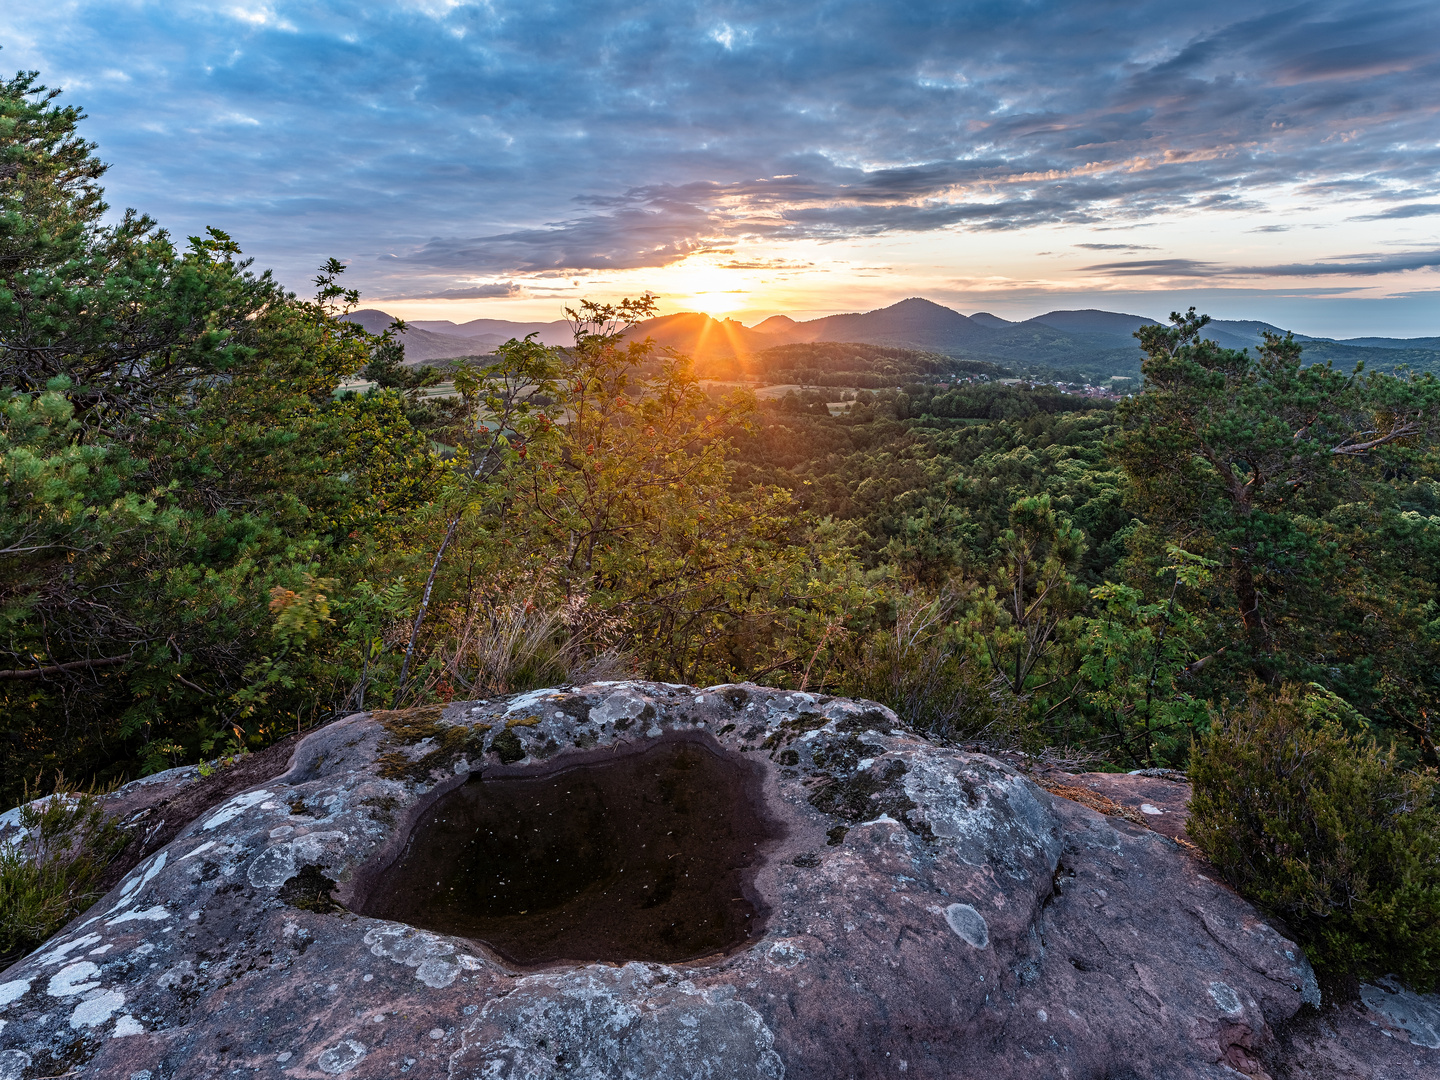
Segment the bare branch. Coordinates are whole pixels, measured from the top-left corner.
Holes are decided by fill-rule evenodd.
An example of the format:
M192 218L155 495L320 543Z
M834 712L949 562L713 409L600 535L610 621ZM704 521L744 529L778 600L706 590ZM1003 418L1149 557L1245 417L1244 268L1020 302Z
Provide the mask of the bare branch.
M1421 429L1419 425L1412 422L1408 422L1397 425L1389 432L1377 438L1360 443L1345 443L1332 448L1330 454L1359 454L1393 441L1411 436L1419 433Z
M75 661L40 668L0 670L0 680L13 680L46 678L52 675L73 670L121 665L130 659L129 654L114 657Z

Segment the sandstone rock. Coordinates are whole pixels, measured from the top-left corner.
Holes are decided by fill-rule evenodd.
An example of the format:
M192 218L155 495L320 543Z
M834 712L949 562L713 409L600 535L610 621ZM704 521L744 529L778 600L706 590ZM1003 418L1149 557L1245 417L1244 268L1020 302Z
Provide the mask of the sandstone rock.
M1188 838L1185 832L1191 788L1181 774L1166 770L1152 770L1162 775L1147 775L1143 773L1120 773L1046 774L1053 779L1079 785L1137 812L1148 828L1172 838Z
M293 734L259 752L243 756L228 763L212 763L207 776L196 765L175 768L137 780L99 798L105 813L131 835L128 843L102 874L99 885L102 890L110 889L143 860L163 848L202 813L230 797L284 771L297 741ZM0 848L19 842L24 832L20 824L19 807L0 815ZM35 805L47 803L49 796L35 801Z
M1440 1075L1440 994L1417 995L1386 979L1377 985L1361 985L1359 1001L1328 1003L1323 1012L1308 1008L1278 1027L1276 1043L1263 1054L1265 1066L1277 1080L1328 1080L1332 1078L1418 1078ZM1054 788L1079 786L1133 812L1150 828L1171 837L1188 840L1186 829L1191 788L1183 775L1170 770L1145 770L1140 772L1069 774L1047 769L1038 779Z
M1051 796L996 759L933 746L900 729L894 715L878 705L740 685L700 689L652 683L610 683L423 710L354 715L300 741L285 772L213 806L135 867L98 905L0 978L0 1078L68 1075L162 1080L193 1076L628 1077L1184 1077L1261 1076L1302 1003L1318 996L1302 954L1164 835ZM737 903L754 916L728 950L669 964L625 956L521 966L482 941L364 915L405 885L385 876L406 863L415 823L433 821L459 785L542 773L570 777L578 765L648 752L660 744L701 747L745 762L758 810L771 824L740 866Z

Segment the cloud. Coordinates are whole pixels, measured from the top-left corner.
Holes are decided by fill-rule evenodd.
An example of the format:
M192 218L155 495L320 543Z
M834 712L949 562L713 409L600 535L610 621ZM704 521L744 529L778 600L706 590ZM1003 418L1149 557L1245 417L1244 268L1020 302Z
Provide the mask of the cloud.
M431 269L528 273L552 270L626 269L664 266L713 246L709 217L701 208L673 200L660 204L625 208L609 214L586 216L533 229L461 239L434 239L402 258L403 262Z
M1383 256L1352 257L1353 261L1332 261L1235 268L1234 274L1245 276L1296 277L1335 275L1356 276L1369 276L1440 267L1440 249Z
M1098 264L1083 267L1085 271L1110 275L1154 277L1201 277L1218 276L1223 269L1214 264L1181 258L1124 261Z
M1367 221L1376 220L1403 219L1440 214L1440 203L1413 203L1394 207L1381 212L1357 217L1351 220Z
M796 272L801 272L815 268L816 263L810 260L801 260L786 258L762 258L740 259L736 258L714 264L720 269L739 270L754 270Z
M430 287L418 293L401 294L378 297L377 300L395 300L420 298L465 300L470 299L512 298L524 295L526 291L516 282L498 282L489 284L469 286L457 288L440 288Z
M1440 267L1440 249L1381 255L1357 255L1319 262L1242 266L1226 266L1221 264L1185 259L1161 259L1112 262L1083 267L1086 271L1121 276L1216 278L1253 277L1369 276Z
M0 17L8 63L39 68L91 115L84 132L116 166L107 181L113 204L150 210L180 236L220 224L293 283L332 253L350 260L356 280L396 294L443 277L445 294L465 294L464 278L652 268L753 240L829 241L948 232L1007 232L1043 226L1110 227L1185 217L1217 219L1297 198L1332 206L1403 190L1410 201L1366 220L1413 218L1440 204L1440 149L1434 138L1436 86L1440 86L1440 6L1415 0L1222 0L1186 7L1150 0L1115 7L1045 0L1009 6L936 0L884 5L861 0L793 0L789 4L675 2L638 9L612 0L361 5L332 0L273 0L245 19L197 0L155 6L76 0L63 6L7 5Z
M1153 246L1149 245L1131 244L1080 243L1071 246L1083 249L1102 251L1115 250L1158 250Z

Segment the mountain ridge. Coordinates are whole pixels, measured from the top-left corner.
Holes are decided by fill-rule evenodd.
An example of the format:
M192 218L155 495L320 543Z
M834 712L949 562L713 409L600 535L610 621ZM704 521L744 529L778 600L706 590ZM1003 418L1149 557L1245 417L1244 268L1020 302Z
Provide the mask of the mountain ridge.
M959 359L1095 378L1139 375L1139 349L1133 335L1142 326L1162 322L1149 316L1095 309L1059 309L1014 322L983 311L970 316L922 297L911 297L886 307L863 312L848 312L802 321L776 314L749 328L734 319L716 319L702 312L676 312L639 323L628 336L704 360L727 359L756 354L777 346L826 342L892 346L939 353ZM571 342L569 323L476 319L459 325L448 320L415 320L403 338L409 363L488 353L504 341L534 333L548 346ZM1329 339L1296 334L1311 358L1345 365L1362 360L1371 366L1440 371L1440 337ZM1204 335L1226 348L1254 348L1261 345L1263 332L1284 333L1283 328L1261 320L1211 320ZM377 309L364 309L345 316L377 333L389 326L390 316Z

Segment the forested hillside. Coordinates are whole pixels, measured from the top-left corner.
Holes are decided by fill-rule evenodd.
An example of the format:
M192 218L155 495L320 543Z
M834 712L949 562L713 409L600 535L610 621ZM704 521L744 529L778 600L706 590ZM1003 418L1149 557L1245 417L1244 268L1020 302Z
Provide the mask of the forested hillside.
M962 360L943 354L902 347L844 342L817 342L775 346L740 356L696 360L696 372L700 377L724 380L744 380L762 385L796 383L818 386L892 388L914 380L976 375L994 377L1013 375L1013 370L989 362Z
M59 773L108 779L252 746L371 703L392 705L622 670L697 683L741 678L882 697L938 736L1073 747L1125 767L1183 764L1214 703L1292 680L1339 696L1353 727L1393 741L1407 759L1434 761L1440 521L1432 437L1440 392L1430 378L1353 377L1305 364L1302 345L1272 335L1248 354L1207 343L1202 317L1140 331L1146 390L1118 407L1049 390L953 381L997 369L898 346L797 343L699 369L626 335L654 314L651 300L572 311L572 347L512 341L489 358L450 366L454 397L421 397L440 376L403 364L403 337L371 334L345 314L359 305L334 263L320 271L313 299L296 298L247 263L222 231L180 245L140 215L104 225L99 163L75 131L78 118L24 75L8 84L3 272L3 672L0 677L8 797ZM752 379L864 387L849 415L832 417L819 390L761 404L743 391L703 391L696 377L733 361ZM341 394L340 383L362 375L375 389Z

